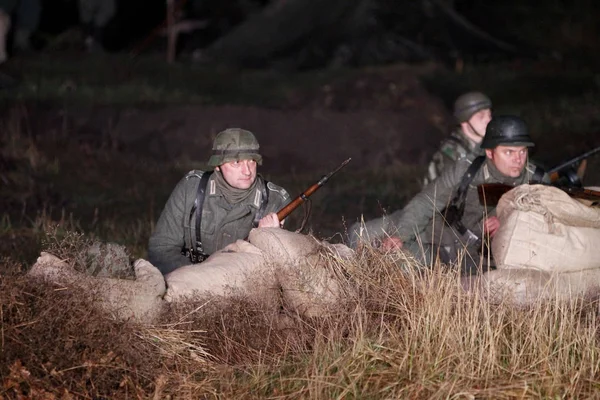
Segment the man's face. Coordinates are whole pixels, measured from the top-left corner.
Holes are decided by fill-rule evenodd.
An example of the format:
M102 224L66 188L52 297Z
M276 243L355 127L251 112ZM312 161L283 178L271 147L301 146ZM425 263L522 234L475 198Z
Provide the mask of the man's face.
M221 171L227 183L233 187L239 189L248 189L255 181L257 173L257 163L253 160L241 160L237 161L233 161L225 163L215 169Z
M481 143L486 132L486 128L492 117L491 109L485 109L479 111L473 115L467 123L463 123L463 130L467 135L472 140L477 143Z
M520 176L527 162L528 148L524 146L504 146L500 145L493 149L486 149L486 156L491 159L496 168L504 175L514 178Z

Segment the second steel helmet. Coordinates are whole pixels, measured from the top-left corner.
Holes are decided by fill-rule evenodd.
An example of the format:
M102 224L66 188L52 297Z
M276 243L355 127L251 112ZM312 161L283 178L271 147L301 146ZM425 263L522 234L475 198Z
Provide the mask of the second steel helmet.
M469 121L473 115L479 111L492 108L492 102L486 95L480 92L468 92L458 97L455 102L454 107L454 115L460 123Z

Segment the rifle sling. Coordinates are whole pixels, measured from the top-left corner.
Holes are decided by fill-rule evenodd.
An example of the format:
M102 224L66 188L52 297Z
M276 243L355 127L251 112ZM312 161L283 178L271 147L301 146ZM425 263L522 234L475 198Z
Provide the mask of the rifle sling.
M469 185L471 184L475 176L485 161L486 157L484 156L480 156L475 158L463 176L459 186L450 204L450 207L455 207L457 212L454 218L454 221L449 221L451 225L455 225L459 231L459 233L464 234L465 229L461 221L464 213L466 197Z
M206 189L209 179L213 172L214 171L204 172L198 186L197 193L192 210L192 214L195 209L195 224L196 240L193 246L194 250L198 252L203 253L203 249L201 239L201 232L202 212L205 196Z

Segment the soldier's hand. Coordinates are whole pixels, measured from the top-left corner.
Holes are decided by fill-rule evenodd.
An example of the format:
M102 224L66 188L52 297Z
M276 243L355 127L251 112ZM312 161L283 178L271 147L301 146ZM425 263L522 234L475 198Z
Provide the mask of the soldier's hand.
M387 237L382 241L381 248L382 250L388 252L386 251L398 250L402 248L403 244L400 238L396 237Z
M500 226L500 222L497 216L493 216L484 220L484 232L485 232L491 237L493 237L499 228Z
M276 213L271 213L264 216L260 221L259 219L258 227L261 228L270 227L277 228L281 227L281 225Z

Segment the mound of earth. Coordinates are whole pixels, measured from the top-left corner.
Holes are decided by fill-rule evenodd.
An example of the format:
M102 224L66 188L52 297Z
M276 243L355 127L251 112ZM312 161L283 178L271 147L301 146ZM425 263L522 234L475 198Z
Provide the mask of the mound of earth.
M399 68L395 70L363 72L348 78L340 78L318 88L296 91L276 108L237 105L215 106L196 105L137 107L122 109L107 107L68 110L71 128L75 136L94 143L107 135L117 142L124 152L163 161L178 160L204 162L209 154L214 136L223 129L237 126L253 131L259 139L267 170L272 173L310 172L327 170L350 156L354 161L347 167L378 170L395 163L424 165L449 127L450 117L442 102L428 93L420 84L418 79L412 72ZM36 118L32 125L35 133L51 134L52 129L63 129L65 116L52 109L29 111Z

